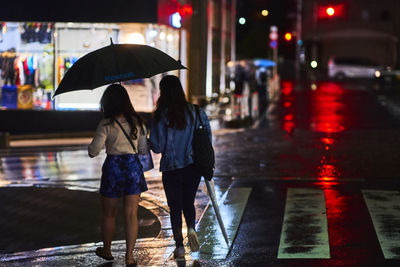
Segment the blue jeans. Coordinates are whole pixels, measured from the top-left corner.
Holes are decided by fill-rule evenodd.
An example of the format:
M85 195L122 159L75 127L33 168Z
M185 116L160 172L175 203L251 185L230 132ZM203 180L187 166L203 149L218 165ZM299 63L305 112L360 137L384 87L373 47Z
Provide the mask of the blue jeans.
M197 173L193 164L183 168L175 170L162 172L162 178L164 189L167 199L168 205L170 209L170 218L176 247L183 246L182 225L182 211L188 228L195 228L195 211L194 202L197 190L200 182L201 176Z

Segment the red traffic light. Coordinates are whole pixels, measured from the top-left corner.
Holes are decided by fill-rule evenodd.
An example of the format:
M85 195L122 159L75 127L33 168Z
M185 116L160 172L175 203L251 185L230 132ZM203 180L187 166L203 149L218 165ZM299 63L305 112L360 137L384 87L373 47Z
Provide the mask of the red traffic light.
M317 14L319 19L324 19L336 17L342 17L344 12L344 4L338 4L334 5L324 6L319 6L318 9L318 14Z
M335 9L332 7L328 7L326 10L326 14L329 16L333 16L335 13Z
M284 37L286 41L291 41L292 37L292 34L288 32L288 33L285 34Z

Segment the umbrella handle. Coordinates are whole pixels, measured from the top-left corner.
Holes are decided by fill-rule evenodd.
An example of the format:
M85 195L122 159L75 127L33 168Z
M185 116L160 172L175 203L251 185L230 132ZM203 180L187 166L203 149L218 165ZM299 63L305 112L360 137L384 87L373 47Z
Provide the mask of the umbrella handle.
M220 212L218 204L215 197L214 184L211 182L205 179L205 181L209 194L215 213L218 222L224 238L226 243L227 247L230 248L230 244L229 240Z

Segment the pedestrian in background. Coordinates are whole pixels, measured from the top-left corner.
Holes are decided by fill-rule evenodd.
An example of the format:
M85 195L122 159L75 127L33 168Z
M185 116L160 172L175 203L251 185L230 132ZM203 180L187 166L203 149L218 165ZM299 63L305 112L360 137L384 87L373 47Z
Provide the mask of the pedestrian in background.
M100 189L101 200L103 212L102 223L102 227L103 247L96 248L96 255L107 260L114 260L111 251L111 244L113 237L115 226L115 220L117 213L117 208L119 199L123 199L125 225L126 245L126 251L125 258L126 264L134 266L136 262L133 257L133 249L135 245L138 233L138 220L137 215L139 202L141 193L147 190L147 185L143 173L142 167L138 158L138 152L142 153L143 148L139 144L144 142L139 142L139 138L146 138L146 132L144 123L140 116L135 112L125 88L119 84L111 84L105 91L100 101L103 117L98 126L94 137L88 148L89 156L94 157L98 155L105 144L107 156L103 165ZM136 150L131 145L129 141L120 127L123 127L130 137Z
M200 246L195 229L195 212L194 201L201 177L194 167L192 155L192 143L194 130L199 124L198 120L196 126L196 111L195 106L187 102L182 86L178 77L171 75L167 75L160 82L160 96L157 102L155 111L153 113L153 120L150 133L150 145L153 152L162 154L160 164L160 170L162 173L162 180L170 212L170 217L176 248L174 252L174 258L183 258L185 253L183 242L182 227L182 211L184 215L188 231L188 238L191 251L198 251ZM201 108L199 114L208 132L211 140L211 128L206 114Z
M267 73L267 69L263 67L257 69L256 74L257 86L257 90L259 99L259 108L260 116L263 114L268 104L267 85L268 80L267 82L268 77Z

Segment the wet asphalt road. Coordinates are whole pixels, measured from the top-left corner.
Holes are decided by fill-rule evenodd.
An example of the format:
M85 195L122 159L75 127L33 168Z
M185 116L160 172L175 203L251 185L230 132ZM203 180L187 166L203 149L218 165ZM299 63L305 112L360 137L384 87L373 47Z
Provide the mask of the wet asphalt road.
M225 166L221 173L231 171L233 187L252 187L252 192L237 237L229 257L234 266L379 266L400 265L400 219L399 195L400 183L400 135L399 120L389 115L386 109L379 105L371 87L357 84L320 83L297 88L290 82L282 82L282 98L277 106L270 106L270 112L257 129L246 130L240 134L240 142L236 145L228 145L237 142L235 134L228 134L217 147L231 152L222 155L219 164ZM322 199L310 204L300 197L309 193L308 189L314 190L309 200L317 199L317 193L322 194ZM322 216L316 216L319 202L324 202ZM383 212L378 215L374 205ZM311 213L307 213L308 205L312 206ZM371 204L371 197L378 203ZM293 194L289 200L289 191ZM388 203L392 202L392 209Z
M367 84L325 82L316 84L307 84L297 87L293 83L283 81L281 98L278 103L270 105L267 113L254 128L240 129L221 129L214 132L214 145L216 152L216 164L215 181L217 193L228 192L224 205L232 208L231 212L243 209L235 219L225 215L225 224L230 227L229 220L237 219L237 227L232 226L232 246L229 252L210 255L208 247L204 247L203 254L186 256L188 266L199 264L203 266L379 266L400 264L400 191L400 152L400 120L389 115L385 108L379 105L371 87ZM53 186L94 192L98 187L101 164L105 157L89 160L82 146L68 149L43 148L14 150L2 153L2 167L0 171L0 182L1 186L20 185ZM81 266L102 264L98 259L77 253L70 257L60 255L56 257L41 258L50 267L52 263ZM202 224L207 222L207 216L202 216L208 203L204 188L200 188L196 204L200 235L216 240L221 237L210 235ZM166 205L158 171L147 172L150 194L153 200L159 200L160 205ZM154 260L155 250L144 245L148 252L140 254L143 265L160 265L175 266L176 262L164 256L164 260ZM6 261L10 264L34 263L33 258ZM235 193L238 197L229 197L229 191ZM249 193L239 194L242 189Z

